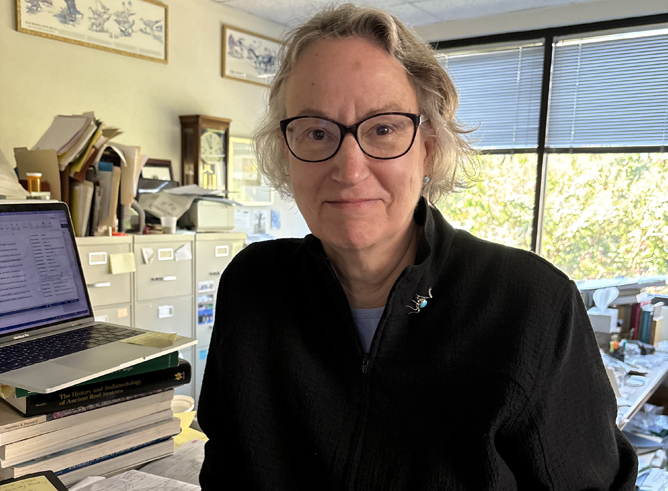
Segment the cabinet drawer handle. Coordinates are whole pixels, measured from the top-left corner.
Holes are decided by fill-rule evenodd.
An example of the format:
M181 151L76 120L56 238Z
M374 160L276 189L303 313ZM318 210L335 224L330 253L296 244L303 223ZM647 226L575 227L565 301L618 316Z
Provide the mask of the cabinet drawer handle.
M97 282L99 283L95 283L87 284L88 289L89 288L99 288L112 286L110 282Z
M213 271L209 273L209 275L214 276L218 276L222 274L222 272Z
M176 280L176 276L165 276L163 277L157 277L151 278L151 281L174 281Z

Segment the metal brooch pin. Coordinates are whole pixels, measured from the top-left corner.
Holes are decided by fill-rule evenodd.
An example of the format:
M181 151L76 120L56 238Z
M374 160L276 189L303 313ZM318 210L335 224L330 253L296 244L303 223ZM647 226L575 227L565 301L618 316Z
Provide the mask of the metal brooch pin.
M416 313L420 313L421 309L425 308L428 303L428 300L433 298L432 295L432 289L429 287L428 296L424 296L417 294L415 295L415 299L411 300L415 306L409 305L406 306L411 310L408 314Z

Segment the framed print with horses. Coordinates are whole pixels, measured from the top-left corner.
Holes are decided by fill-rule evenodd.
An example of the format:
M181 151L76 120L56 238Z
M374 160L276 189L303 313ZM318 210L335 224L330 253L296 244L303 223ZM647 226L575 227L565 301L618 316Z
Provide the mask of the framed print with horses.
M223 26L222 77L232 78L265 86L270 84L278 69L278 55L281 45L280 41L229 26Z

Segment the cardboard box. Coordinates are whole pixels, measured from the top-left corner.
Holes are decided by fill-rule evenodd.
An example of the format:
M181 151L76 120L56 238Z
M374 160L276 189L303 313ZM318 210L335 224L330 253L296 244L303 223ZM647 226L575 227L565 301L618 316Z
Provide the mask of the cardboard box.
M607 309L602 313L596 313L588 312L589 317L594 331L604 333L619 333L621 329L617 326L618 316L618 309Z

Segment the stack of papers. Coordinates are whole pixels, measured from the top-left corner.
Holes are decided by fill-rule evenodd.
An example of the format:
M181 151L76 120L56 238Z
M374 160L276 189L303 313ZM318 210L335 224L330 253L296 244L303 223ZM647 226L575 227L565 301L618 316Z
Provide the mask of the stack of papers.
M88 112L81 115L60 115L56 116L50 126L31 150L55 150L59 169L61 172L70 165L70 174L79 181L83 181L86 169L99 161L106 143L122 132L117 128L105 126L101 121L96 120L93 112Z
M97 130L97 125L93 113L87 113L83 115L59 115L55 117L51 125L33 148L31 150L56 150L59 168L62 172L67 166L70 163L84 151L87 145Z
M162 477L135 470L131 470L107 479L98 479L90 478L86 481L82 482L71 488L71 491L151 491L158 489L164 491L200 491L200 486L191 484L176 480Z
M71 211L75 232L78 237L90 235L104 235L117 226L117 206L130 207L137 193L137 186L140 175L148 156L142 154L139 146L124 145L110 141L122 132L117 128L107 126L95 118L93 111L79 115L57 115L48 129L31 150L14 149L20 178L25 178L25 172L42 172L43 181L48 183L52 198L66 201ZM67 176L61 184L61 173Z

